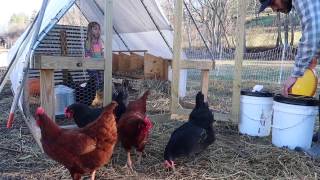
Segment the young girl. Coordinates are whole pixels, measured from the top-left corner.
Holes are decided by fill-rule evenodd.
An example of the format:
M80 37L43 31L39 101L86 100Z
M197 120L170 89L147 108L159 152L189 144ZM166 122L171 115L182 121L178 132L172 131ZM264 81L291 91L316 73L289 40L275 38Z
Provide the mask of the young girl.
M102 58L103 56L103 44L100 35L101 34L100 25L96 22L90 22L88 25L86 42L85 43L85 57L96 58ZM89 76L95 78L96 82L96 89L102 89L103 83L102 76L100 72L96 70L88 70L88 72Z

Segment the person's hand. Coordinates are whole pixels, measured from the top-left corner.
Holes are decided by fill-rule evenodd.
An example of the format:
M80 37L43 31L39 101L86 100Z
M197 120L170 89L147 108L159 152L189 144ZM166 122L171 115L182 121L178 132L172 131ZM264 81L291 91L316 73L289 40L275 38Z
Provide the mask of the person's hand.
M288 93L290 88L294 85L297 80L297 79L296 77L292 77L290 76L285 82L283 86L283 88L282 95L286 97L288 97Z
M315 68L317 65L317 58L313 58L309 66L309 68L314 69L315 69Z

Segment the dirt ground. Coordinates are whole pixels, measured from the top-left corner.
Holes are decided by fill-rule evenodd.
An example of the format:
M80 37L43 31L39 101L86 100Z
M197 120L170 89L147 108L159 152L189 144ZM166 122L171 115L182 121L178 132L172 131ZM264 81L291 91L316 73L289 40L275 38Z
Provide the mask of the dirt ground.
M320 169L320 161L312 159L303 154L285 149L272 146L270 137L264 138L258 138L239 135L237 126L227 123L219 122L215 123L216 134L217 140L203 153L195 157L184 158L177 160L177 168L175 172L166 171L163 167L163 154L164 148L170 136L174 129L184 122L174 120L170 120L169 116L151 116L154 125L149 142L146 148L143 160L141 166L134 166L135 173L129 173L121 167L125 166L126 155L120 146L116 147L113 157L110 163L97 171L97 179L317 179L319 179ZM0 137L1 141L0 150L0 179L42 179L71 179L67 170L61 165L57 163L41 152L29 131L20 113L17 111L13 129L6 129L6 121L12 101L12 95L8 87L0 95Z

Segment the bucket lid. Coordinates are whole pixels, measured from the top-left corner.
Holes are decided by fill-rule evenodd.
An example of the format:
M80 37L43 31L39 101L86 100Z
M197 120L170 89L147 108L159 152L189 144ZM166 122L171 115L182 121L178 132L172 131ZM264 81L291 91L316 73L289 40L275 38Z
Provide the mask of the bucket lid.
M253 92L250 90L241 90L241 95L251 96L260 97L273 97L274 94L270 92L267 91Z
M316 73L314 69L307 68L303 76L296 79L298 80L296 81L289 91L290 94L299 95L310 96L314 96L315 93L317 88L318 81Z
M274 96L274 101L282 103L294 105L309 106L317 106L319 105L319 101L316 99L312 97L306 96L293 95L289 95L289 97L286 97L280 94L278 94Z

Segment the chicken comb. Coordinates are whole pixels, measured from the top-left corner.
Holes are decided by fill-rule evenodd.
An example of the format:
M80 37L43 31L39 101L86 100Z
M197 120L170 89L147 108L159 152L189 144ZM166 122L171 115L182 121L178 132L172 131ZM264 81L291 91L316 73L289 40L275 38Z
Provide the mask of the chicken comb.
M64 110L65 115L66 114L68 109L68 107L65 107Z
M36 115L43 115L45 112L44 108L42 107L38 107L36 111Z

